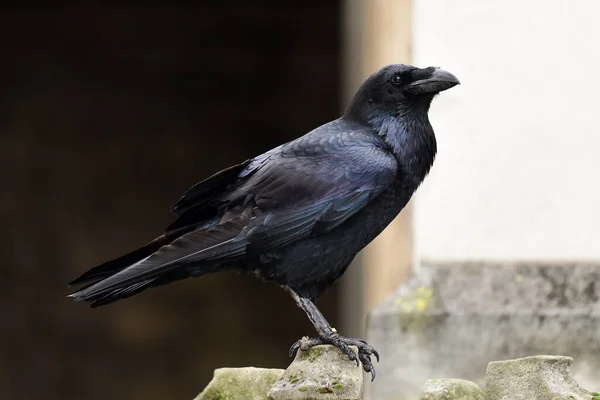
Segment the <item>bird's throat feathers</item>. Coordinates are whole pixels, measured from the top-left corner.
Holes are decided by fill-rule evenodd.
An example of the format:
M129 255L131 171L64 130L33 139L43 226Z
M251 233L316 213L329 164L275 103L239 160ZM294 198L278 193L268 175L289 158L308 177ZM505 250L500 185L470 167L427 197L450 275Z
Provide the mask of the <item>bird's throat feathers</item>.
M430 123L426 112L416 112L413 110L400 110L398 114L380 114L369 121L370 124L389 146L395 157L400 161L405 162L422 164L426 174L433 163L437 150L437 146L433 128Z

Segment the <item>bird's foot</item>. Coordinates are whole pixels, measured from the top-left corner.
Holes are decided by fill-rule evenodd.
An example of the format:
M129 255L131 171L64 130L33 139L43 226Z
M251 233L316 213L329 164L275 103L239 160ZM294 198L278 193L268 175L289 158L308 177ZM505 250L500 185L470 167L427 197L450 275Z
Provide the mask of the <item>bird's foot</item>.
M327 344L335 346L348 356L351 361L356 361L358 367L361 362L365 372L370 373L372 377L371 381L375 380L375 369L372 364L371 357L373 355L379 363L379 354L374 348L365 341L360 339L344 337L335 332L333 332L327 336L311 338L305 337L293 344L290 349L290 357L294 357L299 349L302 351L306 351L314 346ZM358 349L358 355L351 350L349 346L356 346Z

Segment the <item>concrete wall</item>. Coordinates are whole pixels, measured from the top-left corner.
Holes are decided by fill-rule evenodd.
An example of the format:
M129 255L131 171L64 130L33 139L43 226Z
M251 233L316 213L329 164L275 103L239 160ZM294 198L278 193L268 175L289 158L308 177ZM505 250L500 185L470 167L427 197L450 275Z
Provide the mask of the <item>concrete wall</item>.
M439 154L430 176L419 191L415 203L415 232L417 258L450 261L469 259L490 260L600 260L600 129L598 125L600 86L600 25L598 21L600 2L593 1L543 0L517 1L433 0L413 0L413 63L420 66L439 65L456 74L462 82L461 86L444 93L432 106L431 119L437 133Z

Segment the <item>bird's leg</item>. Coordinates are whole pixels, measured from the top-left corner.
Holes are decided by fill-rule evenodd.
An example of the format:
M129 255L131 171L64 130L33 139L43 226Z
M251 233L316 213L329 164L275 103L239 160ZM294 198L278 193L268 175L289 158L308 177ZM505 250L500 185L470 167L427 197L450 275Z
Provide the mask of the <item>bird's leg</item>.
M360 339L342 337L335 329L333 329L318 309L311 299L300 296L291 289L287 288L299 307L303 309L316 329L319 336L312 338L305 337L293 344L290 349L290 356L293 357L299 349L305 351L316 345L329 344L337 347L349 357L352 361L356 361L358 367L359 363L362 363L365 372L370 372L374 381L375 376L375 370L370 359L373 354L379 362L379 355L376 350L365 341ZM358 349L358 357L349 347L355 345Z

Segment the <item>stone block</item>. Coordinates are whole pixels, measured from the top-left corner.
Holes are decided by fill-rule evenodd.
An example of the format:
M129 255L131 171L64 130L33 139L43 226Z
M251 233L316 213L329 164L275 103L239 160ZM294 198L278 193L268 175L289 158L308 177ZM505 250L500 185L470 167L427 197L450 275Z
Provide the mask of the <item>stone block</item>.
M419 400L483 400L483 392L479 386L473 382L460 379L429 379L424 385L421 396Z
M316 346L306 351L298 351L294 360L286 370L282 377L276 382L268 393L270 400L358 400L362 399L363 383L363 371L361 367L357 367L356 362L352 361L336 347L325 345L323 346ZM351 347L356 352L357 348Z
M214 373L214 377L204 390L194 400L268 400L267 393L273 384L284 374L284 370L280 369L271 369L248 367L243 368L224 368L216 369Z
M600 265L571 264L559 265L500 263L486 263L438 264L430 263L419 266L415 275L392 296L370 313L368 323L368 340L381 354L381 362L377 366L377 380L369 387L372 400L418 400L424 382L430 378L463 378L483 386L485 379L484 372L488 362L544 354L563 354L574 357L577 361L573 366L573 376L584 386L592 387L600 381Z
M596 396L584 389L575 381L571 375L570 369L573 359L569 357L557 356L534 356L514 360L500 361L489 363L486 374L485 395L484 400L518 400L522 399L533 400L589 400Z

